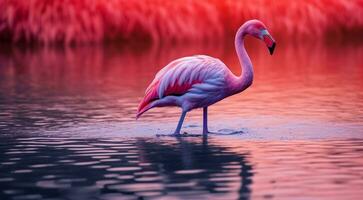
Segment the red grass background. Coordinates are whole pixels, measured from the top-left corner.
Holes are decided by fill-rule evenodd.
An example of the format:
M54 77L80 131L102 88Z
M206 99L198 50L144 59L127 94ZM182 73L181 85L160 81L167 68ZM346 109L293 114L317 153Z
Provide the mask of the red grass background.
M146 40L157 43L161 42L204 41L221 40L226 37L233 36L236 29L246 20L256 18L262 20L270 29L273 34L278 37L285 37L304 38L311 40L331 38L338 39L349 38L361 38L363 27L363 0L303 0L297 1L281 0L277 1L267 0L245 0L241 1L231 0L220 1L214 0L126 0L0 0L0 40L15 43L19 42L49 44L57 43L66 44L93 43L118 40L122 41L141 40Z

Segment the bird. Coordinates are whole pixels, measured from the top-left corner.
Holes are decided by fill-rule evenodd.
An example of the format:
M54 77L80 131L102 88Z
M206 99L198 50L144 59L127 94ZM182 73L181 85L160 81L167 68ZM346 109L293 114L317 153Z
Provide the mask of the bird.
M247 21L240 26L235 36L234 44L241 68L241 74L238 76L234 75L226 65L222 61L217 58L205 55L196 55L184 57L172 61L159 71L151 83L146 89L144 97L137 108L136 120L144 113L152 108L159 107L175 106L181 108L181 115L175 131L172 135L179 136L185 116L189 111L199 108L203 108L203 134L210 133L208 129L208 107L225 98L242 92L252 85L254 75L251 61L244 46L244 41L247 36L251 36L264 42L269 50L270 55L272 55L276 45L275 41L268 31L265 25L260 21L256 19L252 19Z

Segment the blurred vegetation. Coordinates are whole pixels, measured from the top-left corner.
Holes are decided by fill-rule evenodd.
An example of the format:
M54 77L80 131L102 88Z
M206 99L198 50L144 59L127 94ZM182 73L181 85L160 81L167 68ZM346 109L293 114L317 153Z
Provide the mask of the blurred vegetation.
M265 0L227 0L223 1L215 0L135 0L35 0L0 0L0 38L1 42L31 44L71 44L98 43L108 41L124 43L131 41L138 41L156 43L195 42L207 42L224 40L226 38L233 37L236 30L245 20L256 18L264 22L269 28L271 33L276 37L288 37L313 41L320 40L355 40L360 38L363 30L363 0L305 0L295 1L281 0L277 1Z

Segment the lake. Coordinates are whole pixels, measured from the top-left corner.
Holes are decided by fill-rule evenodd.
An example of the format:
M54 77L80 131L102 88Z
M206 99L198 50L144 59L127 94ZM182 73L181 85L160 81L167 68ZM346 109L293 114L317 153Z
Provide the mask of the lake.
M139 119L135 120L137 106L156 72L172 60L179 57L197 54L207 54L221 59L236 74L241 72L233 46L222 44L167 45L155 46L125 45L62 47L19 47L3 46L0 51L0 199L240 199L292 199L360 199L363 194L363 101L363 46L359 44L322 44L278 45L273 56L269 55L265 45L247 39L247 49L254 65L255 79L252 87L241 93L224 100L209 108L209 129L215 133L202 138L202 110L195 110L188 114L182 130L190 137L157 137L158 134L169 134L174 131L181 111L177 108L157 108L149 111Z

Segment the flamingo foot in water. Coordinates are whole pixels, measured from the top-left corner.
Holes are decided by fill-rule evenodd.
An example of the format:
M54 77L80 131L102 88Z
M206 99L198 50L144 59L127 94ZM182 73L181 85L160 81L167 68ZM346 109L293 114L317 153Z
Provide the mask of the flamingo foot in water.
M156 134L157 137L200 137L203 135L197 134L190 134L186 132L185 132L181 134L180 133L166 134Z

